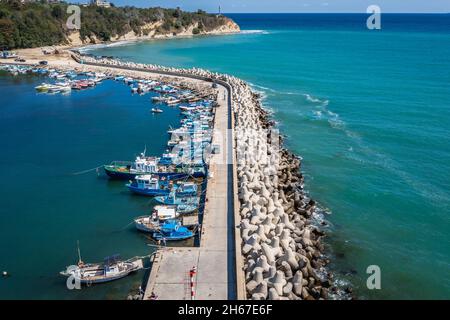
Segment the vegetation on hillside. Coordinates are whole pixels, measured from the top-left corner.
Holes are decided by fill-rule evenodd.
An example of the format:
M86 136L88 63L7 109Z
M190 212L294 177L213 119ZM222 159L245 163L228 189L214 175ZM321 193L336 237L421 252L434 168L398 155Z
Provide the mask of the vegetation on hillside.
M115 7L105 8L91 5L81 7L81 23L80 36L83 41L89 41L93 36L102 41L108 41L117 36L122 36L133 30L138 35L146 35L151 31L143 26L153 23L158 25L155 29L156 34L178 33L192 26L194 34L210 31L227 23L229 18L213 15L200 10L196 12L185 12L178 9L121 7ZM18 0L2 0L0 4L0 48L12 49L17 48L25 48L55 45L67 42L67 37L70 32L65 25L68 17L67 10L68 4L64 3L49 4L45 1L38 2L22 3Z

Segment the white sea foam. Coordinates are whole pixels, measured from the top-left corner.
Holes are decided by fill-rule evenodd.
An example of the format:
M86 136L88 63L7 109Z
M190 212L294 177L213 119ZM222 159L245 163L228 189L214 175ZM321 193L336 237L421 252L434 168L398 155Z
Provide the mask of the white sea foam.
M266 94L268 93L266 92L276 93L277 91L273 89L259 85L249 82L248 83L252 88L252 90L259 93L264 92Z
M105 48L123 46L128 45L137 41L135 40L123 40L125 41L121 41L109 43L93 44L78 48L78 52L79 50L82 54L83 53L94 50Z
M317 119L321 119L322 117L322 111L318 110L314 111L313 112L313 113Z
M307 94L302 94L306 99L308 101L312 103L320 104L320 105L324 106L328 106L329 102L329 100L322 100L318 98L311 96L313 95Z
M269 32L265 30L242 30L241 29L240 34L269 34Z

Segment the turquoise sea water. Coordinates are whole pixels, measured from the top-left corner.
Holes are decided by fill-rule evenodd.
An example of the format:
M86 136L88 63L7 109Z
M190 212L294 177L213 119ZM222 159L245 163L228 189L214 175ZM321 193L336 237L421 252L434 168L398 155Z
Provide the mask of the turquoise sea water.
M332 224L330 237L327 241L334 256L333 268L341 279L352 282L359 296L365 298L450 298L450 27L450 15L383 15L381 32L366 30L366 15L248 15L230 15L247 31L239 35L144 42L99 48L89 52L98 55L112 55L135 61L185 67L197 66L235 75L248 81L265 94L265 105L273 111L283 133L288 135L288 146L304 158L303 169L306 175L306 186L314 198L332 214L327 217ZM366 267L377 264L381 269L381 290L366 290Z
M265 105L273 111L290 149L302 156L307 190L332 214L326 217L332 224L327 243L333 256L333 270L342 281L350 281L361 298L450 298L450 62L450 15L383 15L383 31L367 31L364 15L231 15L247 32L237 35L143 42L99 48L89 53L118 56L128 60L185 67L198 66L238 76L250 82L265 95ZM115 282L78 291L68 291L58 273L64 266L76 262L76 241L80 240L83 258L87 261L100 261L109 254L120 253L125 257L149 253L146 237L125 226L135 217L148 212L151 203L146 199L129 195L121 182L111 182L93 172L77 175L73 173L96 167L112 160L128 160L147 146L148 153L159 154L164 150L167 126L178 122L177 113L169 108L161 115L151 115L149 97L131 96L126 86L109 81L92 90L75 92L68 96L36 94L33 87L44 80L39 78L0 76L0 172L2 176L0 216L0 269L10 271L11 277L0 280L0 298L121 299L141 282L143 273ZM382 275L381 290L365 290L367 265L380 265Z

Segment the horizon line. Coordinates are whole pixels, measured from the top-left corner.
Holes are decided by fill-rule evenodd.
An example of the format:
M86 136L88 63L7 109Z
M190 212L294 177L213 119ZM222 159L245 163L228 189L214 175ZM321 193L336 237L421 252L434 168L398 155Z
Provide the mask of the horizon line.
M369 15L372 13L358 12L223 12L221 14L354 14ZM445 15L450 14L450 12L385 12L381 12L381 14L406 14L404 15L415 14L413 15L421 14L425 15L426 14L434 14ZM208 12L214 14L219 14L218 12Z

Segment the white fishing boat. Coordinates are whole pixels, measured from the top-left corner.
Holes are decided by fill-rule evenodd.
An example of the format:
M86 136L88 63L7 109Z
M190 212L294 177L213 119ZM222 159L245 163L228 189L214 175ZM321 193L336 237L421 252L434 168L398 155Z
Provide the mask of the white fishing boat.
M152 113L161 113L164 111L161 109L157 108L153 108L151 109Z
M120 255L115 255L105 258L103 263L85 264L81 259L80 249L78 248L79 259L78 264L67 267L64 271L60 272L61 275L68 277L72 277L76 283L91 285L92 284L108 282L122 278L130 274L143 268L143 263L142 258L135 258L125 261L121 260Z
M124 82L129 85L130 84L136 81L134 80L136 79L134 79L130 77L127 77L123 79Z
M175 105L181 103L181 100L179 99L175 99L177 98L170 97L170 98L166 100L167 105Z

